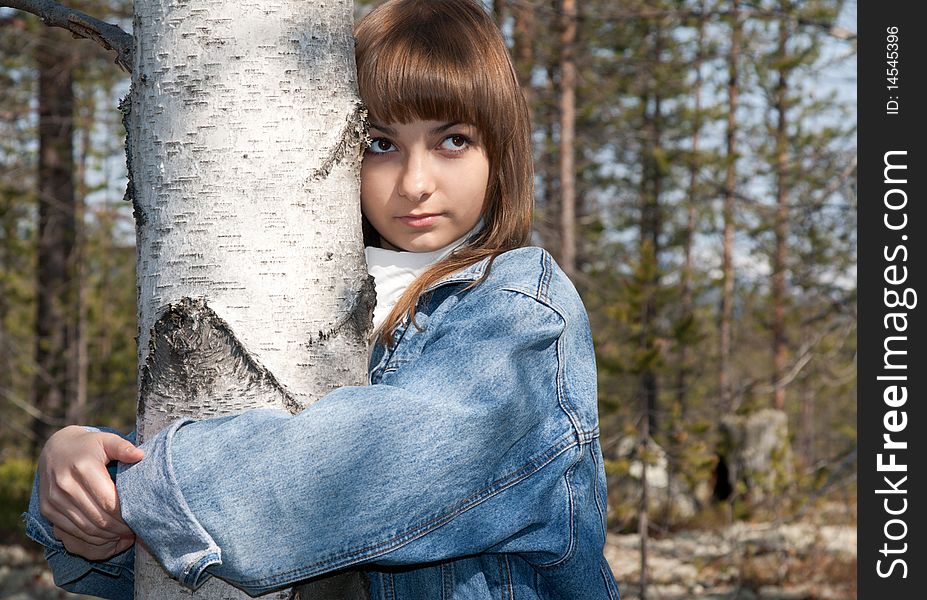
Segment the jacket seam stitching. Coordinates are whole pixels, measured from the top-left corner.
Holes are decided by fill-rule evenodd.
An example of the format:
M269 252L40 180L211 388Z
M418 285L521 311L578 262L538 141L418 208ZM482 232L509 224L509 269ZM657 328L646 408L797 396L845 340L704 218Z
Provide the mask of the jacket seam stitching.
M616 590L613 578L610 573L606 572L605 565L604 567L600 562L599 569L600 574L603 578L606 589L610 599L618 600L621 596L615 594Z
M25 533L32 539L46 548L61 552L65 552L66 550L62 542L52 537L40 524L37 518L25 511L21 516L25 523Z
M221 558L219 554L213 551L208 551L201 556L183 572L181 581L186 583L189 587L194 588L198 587L212 575L207 572L205 577L203 576L206 568L217 563L221 563Z
M567 547L562 557L551 562L537 564L537 568L550 569L556 567L571 559L575 552L576 546L576 520L575 516L576 510L576 505L575 494L572 482L573 475L583 458L583 445L578 445L579 451L577 454L577 458L573 465L568 469L564 475L564 481L568 491L568 507L569 535Z
M589 444L588 448L593 461L594 472L592 493L603 529L603 536L607 526L607 507L603 507L600 503L599 492L598 494L600 470L599 458L592 444ZM603 456L602 468L604 471L604 458Z
M539 282L538 293L538 297L547 302L549 301L549 288L552 277L553 270L551 262L552 256L546 250L541 253L542 274Z
M395 584L392 573L382 573L382 580L384 588L385 595L387 596L387 600L395 600Z
M472 494L466 499L460 502L447 513L432 518L419 525L372 546L341 554L294 570L256 579L246 580L235 580L239 585L252 587L259 586L274 585L282 580L291 581L292 575L301 578L310 576L326 567L344 568L386 554L403 546L450 522L454 518L475 506L512 487L543 468L572 448L578 446L575 435L571 433L559 440L544 452L540 454L518 469L498 479L490 485Z
M502 584L500 587L502 592L501 596L503 600L514 600L514 597L512 585L512 578L509 566L509 558L507 554L497 555L497 565L499 568Z
M514 600L514 586L513 579L511 571L511 566L509 560L509 556L505 554L505 564L506 572L508 580L508 591L510 600Z
M565 376L565 362L563 359L563 336L558 336L556 347L557 361L557 374L556 378L558 402L572 424L577 439L580 444L584 444L585 433L580 424L579 419L572 404L566 396L565 384L564 380ZM564 322L564 331L566 327L565 319Z
M498 597L502 600L506 600L505 587L506 581L505 574L503 566L503 555L496 555L496 565L498 572L500 583L499 587L500 593ZM492 592L493 586L489 585L490 592L491 590ZM492 596L495 597L495 594Z
M442 600L451 600L453 595L453 562L442 562L440 565L442 585Z

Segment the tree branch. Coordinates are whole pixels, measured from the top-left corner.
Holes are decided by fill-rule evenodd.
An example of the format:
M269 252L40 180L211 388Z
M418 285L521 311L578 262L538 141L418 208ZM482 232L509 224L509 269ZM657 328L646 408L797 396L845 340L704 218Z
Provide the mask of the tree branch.
M67 29L75 36L93 40L107 50L116 52L115 63L125 71L131 73L132 68L134 44L133 36L117 26L97 19L80 11L66 7L52 0L0 0L0 7L9 7L33 14L41 18L45 25Z
M15 26L18 28L23 28L22 19L15 13L6 15L0 17L0 28L10 26ZM0 6L4 6L2 3Z

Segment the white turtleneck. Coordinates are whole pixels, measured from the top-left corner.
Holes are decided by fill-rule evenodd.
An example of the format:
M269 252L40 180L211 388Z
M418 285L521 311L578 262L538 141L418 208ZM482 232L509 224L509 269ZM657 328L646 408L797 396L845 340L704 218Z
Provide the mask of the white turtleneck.
M374 332L378 329L408 286L429 267L449 255L452 251L465 242L482 228L484 220L480 219L476 226L460 238L437 250L429 252L412 252L398 251L366 246L365 251L368 273L375 278L376 296L376 305L373 317Z

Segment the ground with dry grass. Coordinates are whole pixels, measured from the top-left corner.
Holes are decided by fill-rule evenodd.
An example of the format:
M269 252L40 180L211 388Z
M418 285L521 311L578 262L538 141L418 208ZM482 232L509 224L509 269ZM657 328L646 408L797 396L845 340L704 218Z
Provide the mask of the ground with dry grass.
M778 525L770 523L738 523L715 531L687 531L648 541L648 600L850 600L856 598L856 528L850 525L820 525L805 523ZM605 553L621 586L623 600L634 600L640 597L640 538L636 535L609 535Z
M714 530L697 530L677 532L660 539L650 539L648 546L648 600L850 600L856 598L856 528L848 524L784 523L738 523ZM66 593L56 588L38 550L12 545L0 547L0 600L23 600L80 599L85 597ZM636 535L608 535L605 554L621 586L623 600L634 600L640 598L640 538Z

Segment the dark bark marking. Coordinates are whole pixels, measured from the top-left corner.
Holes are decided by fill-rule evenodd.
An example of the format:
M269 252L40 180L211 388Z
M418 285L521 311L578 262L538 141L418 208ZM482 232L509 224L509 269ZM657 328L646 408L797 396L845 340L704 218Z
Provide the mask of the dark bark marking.
M133 216L135 221L137 232L147 223L147 218L139 205L134 184L134 167L131 153L132 143L132 128L130 123L132 90L130 89L129 93L119 101L118 109L122 116L122 121L126 135L125 151L127 171L127 180L126 191L124 197L124 201L131 202L133 207Z
M316 336L311 336L307 344L309 346L320 344L342 333L345 327L350 327L347 331L348 335L365 339L373 327L372 317L374 308L376 304L376 296L374 278L368 274L354 299L354 304L345 313L344 317L326 330L319 330Z
M354 111L348 118L345 125L340 134L338 143L332 148L331 152L319 168L315 169L310 176L310 181L318 181L327 178L333 168L346 154L349 148L357 147L363 144L367 137L367 114L366 109L362 104L357 103Z
M262 365L242 346L229 325L210 308L203 299L184 298L167 307L152 328L148 356L142 369L139 406L140 417L147 406L155 405L175 417L186 415L201 417L226 413L246 407L247 398L261 398L260 406L281 406L294 413L303 408L268 369ZM208 406L215 410L202 410Z

